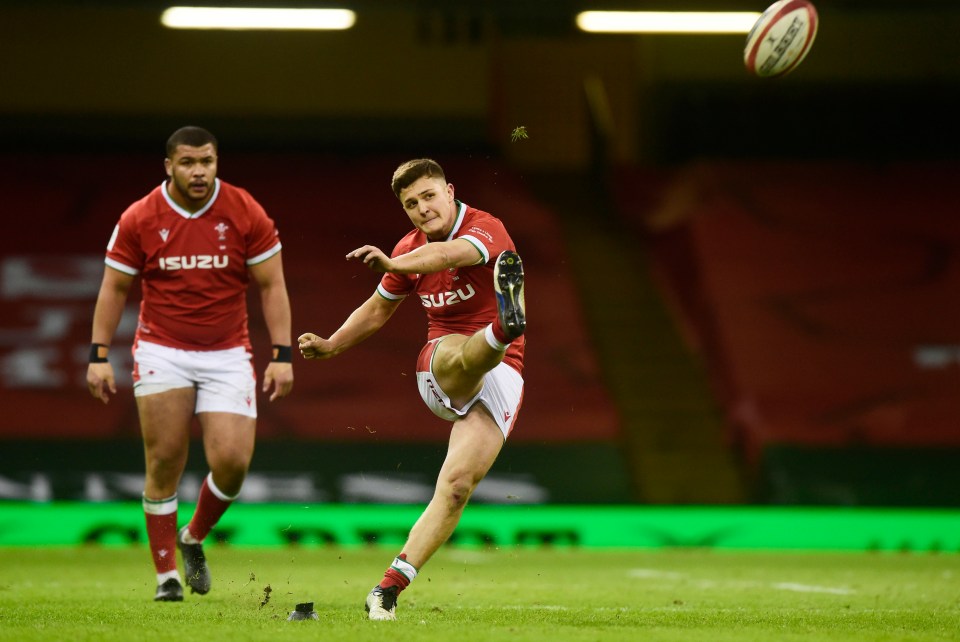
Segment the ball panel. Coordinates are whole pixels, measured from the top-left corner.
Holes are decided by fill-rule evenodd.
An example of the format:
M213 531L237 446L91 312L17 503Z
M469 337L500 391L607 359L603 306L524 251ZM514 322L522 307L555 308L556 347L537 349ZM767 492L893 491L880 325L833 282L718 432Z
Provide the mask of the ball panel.
M783 75L793 70L805 57L809 51L817 32L818 24L818 15L814 6L807 0L779 0L764 11L747 36L744 52L744 64L752 74L762 77L769 77Z

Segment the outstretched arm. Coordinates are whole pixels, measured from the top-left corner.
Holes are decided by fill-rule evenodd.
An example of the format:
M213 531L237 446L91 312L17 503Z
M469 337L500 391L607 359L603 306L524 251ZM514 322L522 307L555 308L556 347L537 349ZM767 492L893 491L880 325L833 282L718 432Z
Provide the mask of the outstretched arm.
M428 243L408 253L391 258L375 246L366 245L347 254L346 259L359 259L374 272L387 272L401 274L432 274L446 269L476 265L482 261L483 256L478 248L468 240L460 238L449 241Z
M402 300L388 300L375 292L370 298L354 310L339 329L328 340L312 333L304 333L298 338L299 348L305 359L328 359L363 341L381 328L390 318Z

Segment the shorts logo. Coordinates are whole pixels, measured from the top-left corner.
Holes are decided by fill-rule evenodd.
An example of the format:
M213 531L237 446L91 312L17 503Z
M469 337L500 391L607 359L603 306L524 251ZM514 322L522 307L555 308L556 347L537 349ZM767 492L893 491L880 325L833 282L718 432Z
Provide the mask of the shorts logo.
M455 291L442 292L436 295L430 294L420 295L421 300L424 307L442 307L456 304L467 300L471 298L475 295L475 291L471 284L467 284L466 291L462 288Z
M430 391L436 399L441 405L446 406L445 400L441 396L436 389L435 385L434 385L433 381L428 379L427 381Z
M190 256L183 256L161 257L159 260L160 269L168 271L178 270L201 269L219 269L227 267L228 263L228 256L224 255L215 256L213 255L192 255Z

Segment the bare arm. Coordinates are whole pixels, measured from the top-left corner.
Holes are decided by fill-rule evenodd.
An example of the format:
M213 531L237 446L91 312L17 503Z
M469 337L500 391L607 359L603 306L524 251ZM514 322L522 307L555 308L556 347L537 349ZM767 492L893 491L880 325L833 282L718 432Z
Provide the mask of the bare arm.
M91 339L91 343L109 346L120 322L129 292L135 277L106 266L94 312ZM91 395L105 403L109 402L109 395L117 393L113 368L109 362L89 363L87 374L88 388Z
M451 268L472 266L479 263L483 256L478 248L468 240L460 238L449 241L428 243L406 254L391 258L375 246L366 245L353 251L347 255L347 259L359 259L373 271L403 274L430 274Z
M249 272L259 288L264 319L273 345L291 346L291 309L283 272L281 254L281 252L260 263L249 266ZM291 363L271 361L266 368L263 380L263 391L268 392L273 387L270 401L286 396L293 388L293 372Z
M328 340L312 333L305 333L298 338L299 348L305 359L328 359L358 344L379 330L393 314L402 300L389 300L375 292L371 297L352 312L343 324Z

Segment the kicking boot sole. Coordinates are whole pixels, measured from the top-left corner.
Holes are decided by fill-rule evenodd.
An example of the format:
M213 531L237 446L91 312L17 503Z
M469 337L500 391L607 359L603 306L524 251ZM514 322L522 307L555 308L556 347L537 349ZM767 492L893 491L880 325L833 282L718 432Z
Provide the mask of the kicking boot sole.
M509 250L500 254L494 269L494 280L497 297L498 313L501 327L511 340L524 334L526 326L524 288L524 272L522 260L517 253Z

